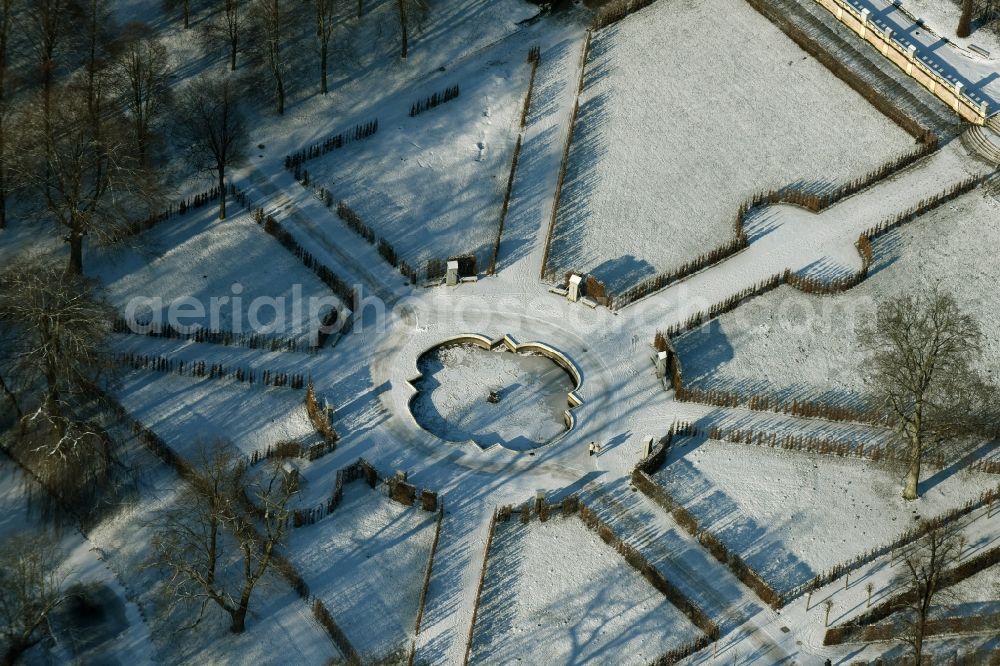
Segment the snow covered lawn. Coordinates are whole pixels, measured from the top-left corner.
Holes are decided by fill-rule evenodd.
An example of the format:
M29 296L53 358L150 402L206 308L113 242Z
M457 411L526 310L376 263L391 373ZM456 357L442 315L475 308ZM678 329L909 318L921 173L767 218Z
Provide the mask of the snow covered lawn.
M701 632L615 552L577 518L554 517L542 524L536 520L524 525L515 517L509 523L497 523L477 618L470 663L616 663L647 664L662 654L698 638Z
M684 439L675 444L665 465L653 478L698 520L700 527L714 534L730 549L739 555L778 592L786 591L841 563L873 548L890 542L903 532L915 526L918 519L937 516L998 485L998 476L975 473L944 471L924 476L919 503L902 500L899 475L880 465L866 461L721 442Z
M362 220L394 247L400 258L423 274L428 259L446 259L453 255L476 254L479 267L484 268L492 252L530 71L526 53L514 48L491 48L392 96L370 111L367 121L378 117L379 131L373 136L305 163L313 187L327 186L336 201L343 200ZM461 94L455 99L410 118L411 104L458 84ZM332 214L329 221L329 234L353 233Z
M1000 269L994 256L1000 241L1000 203L978 189L878 239L874 244L875 264L872 275L860 285L840 295L812 296L786 286L754 299L675 341L684 369L685 382L697 387L770 394L789 400L807 398L841 404L863 399L864 388L859 371L864 358L856 342L856 327L868 318L878 302L903 294L923 294L937 285L978 317L984 333L984 369L1000 380Z
M436 514L398 504L370 488L362 480L345 484L342 503L332 515L312 525L292 530L288 547L291 560L305 579L313 595L323 600L334 619L366 661L380 659L393 652L409 653L424 577L434 537Z
M305 347L319 326L310 319L309 299L313 297L327 299L320 313L340 303L326 286L254 222L249 214L230 201L230 217L223 221L217 219L217 208L211 205L163 222L136 238L140 247L104 252L91 262L90 273L102 282L110 300L123 314L132 299L161 299L159 306L137 302L139 319L152 308L166 325L171 304L182 299L194 299L204 310L201 316L185 317L180 323L236 332L254 333L253 325L276 325L272 335L293 339ZM218 299L216 322L212 320L212 299Z
M758 191L795 185L821 190L850 181L915 148L912 138L797 46L743 0L709 0L705 2L658 2L593 37L549 267L556 274L572 269L593 272L616 292L658 272L668 271L731 240L738 205Z
M305 391L225 383L217 380L199 379L148 371L138 371L127 374L115 395L133 417L156 432L183 457L190 457L197 452L199 446L220 439L227 440L248 456L255 450L263 451L269 446L282 441L299 440L307 446L316 436L304 405Z

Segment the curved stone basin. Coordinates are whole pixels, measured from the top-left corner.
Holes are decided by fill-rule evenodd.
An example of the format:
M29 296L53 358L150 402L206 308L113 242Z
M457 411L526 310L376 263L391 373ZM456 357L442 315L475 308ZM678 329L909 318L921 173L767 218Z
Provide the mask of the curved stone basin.
M566 411L571 408L568 395L577 388L575 379L568 370L542 354L527 352L514 353L502 345L494 351L468 341L437 346L423 353L416 362L422 376L411 383L418 391L410 403L411 411L420 425L441 439L458 442L471 440L484 449L497 444L516 451L525 451L543 446L566 431L571 423ZM489 401L492 391L497 402Z

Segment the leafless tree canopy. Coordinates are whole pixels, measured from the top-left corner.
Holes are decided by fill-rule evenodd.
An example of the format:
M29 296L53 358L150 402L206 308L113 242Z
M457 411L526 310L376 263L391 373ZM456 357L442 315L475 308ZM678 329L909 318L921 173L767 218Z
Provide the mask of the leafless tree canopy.
M903 495L906 499L917 499L921 461L928 452L964 436L985 435L996 429L991 416L991 402L995 392L976 369L975 364L980 356L982 335L976 318L961 310L951 295L935 291L918 297L902 296L881 304L871 323L859 331L859 342L868 355L864 370L869 390L886 417L907 445L909 463Z
M909 552L903 559L904 569L897 577L897 583L906 591L903 614L908 630L905 635L914 652L914 663L920 664L927 621L933 604L947 598L945 584L948 572L960 559L964 543L954 523L933 527L924 538L914 544Z
M8 387L22 396L18 411L23 411L30 422L47 424L56 435L46 449L49 456L69 456L85 434L73 417L74 400L89 390L107 364L103 348L110 330L111 308L94 297L90 286L81 278L58 269L44 258L30 256L21 259L0 273L0 332L7 343L3 355L8 378L17 377L21 385Z
M143 24L133 24L126 27L124 43L120 55L114 64L114 81L117 92L131 119L134 142L141 162L146 163L152 126L163 109L169 95L167 53L165 48L153 35L149 27Z
M43 637L43 628L49 615L65 598L63 579L57 572L59 563L57 544L45 534L23 534L4 540L0 547L0 665L13 665L21 654Z
M179 114L179 136L190 148L189 158L195 168L213 172L217 175L220 192L220 220L226 217L225 176L226 170L244 158L244 148L247 137L247 128L241 107L235 82L228 77L205 76L193 82L182 92Z
M206 608L213 603L230 615L230 630L235 633L243 633L252 593L273 562L275 551L284 541L288 526L288 502L296 488L280 466L274 465L262 470L250 469L242 458L226 442L216 442L207 446L194 458L187 486L175 506L161 513L156 520L156 534L152 542L153 564L169 574L169 582L164 591L173 602L188 602L201 607L196 624L203 619Z

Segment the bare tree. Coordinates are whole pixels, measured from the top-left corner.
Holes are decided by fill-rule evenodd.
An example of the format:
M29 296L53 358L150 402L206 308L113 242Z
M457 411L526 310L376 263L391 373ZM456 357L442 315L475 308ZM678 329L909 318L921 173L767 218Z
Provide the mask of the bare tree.
M9 130L7 121L11 92L8 71L11 66L11 54L12 29L20 17L21 5L15 0L0 0L0 229L6 228L7 219L6 205L9 183L8 184L7 146L6 135Z
M98 242L112 242L120 239L130 212L129 206L150 198L154 189L150 174L144 171L131 147L125 119L113 109L101 110L106 92L103 83L91 92L88 82L71 81L59 88L61 103L52 109L48 117L28 110L18 164L18 176L39 195L48 218L65 231L65 239L70 248L68 271L78 275L83 274L83 247L86 236ZM94 102L90 99L94 91L98 97Z
M180 9L184 29L188 29L190 26L190 18L192 11L192 0L163 0L164 8L169 11Z
M115 66L115 80L117 91L123 100L132 120L134 140L140 161L146 163L152 125L165 104L169 92L167 52L165 48L153 35L149 27L143 24L133 24L126 27L124 46Z
M285 86L283 50L285 37L284 32L288 19L284 0L255 0L252 11L255 49L260 55L271 76L275 91L276 113L283 115L286 95Z
M46 455L66 457L93 431L75 420L69 397L86 393L107 366L104 345L110 332L111 307L94 297L91 287L80 277L57 269L45 258L30 256L20 258L0 274L0 331L6 341L4 352L13 369L11 375L19 378L22 384L16 389L28 394L39 393L36 399L21 401L26 404L37 403L26 419L48 424L56 435L46 446Z
M44 635L43 630L50 613L65 600L66 594L63 588L64 576L59 573L59 558L57 545L53 539L45 534L23 534L4 539L0 549L0 648L0 665L12 666L24 652L40 640Z
M225 44L228 50L231 71L235 71L237 67L237 56L242 45L241 41L246 15L246 4L248 0L222 0L222 9L214 23L209 25L210 34L218 35Z
M914 664L922 664L921 660L927 623L933 603L947 597L947 584L948 570L959 561L962 542L954 523L930 527L926 536L914 544L910 552L903 559L903 571L897 577L897 583L906 590L901 597L902 615L908 627L905 639L914 651Z
M976 318L962 311L951 295L934 291L917 297L902 296L881 304L870 323L859 329L859 343L868 356L863 370L869 390L888 423L895 428L907 445L907 471L903 494L904 499L917 499L922 459L928 452L967 435L984 434L993 428L987 413L994 390L973 366L981 353L981 333Z
M400 58L405 59L408 55L408 46L411 21L415 16L421 23L426 16L427 8L425 0L396 0L398 15L400 26L401 48L401 53Z
M192 83L183 92L180 106L179 133L191 150L189 157L196 168L213 171L217 176L220 193L219 219L226 219L225 170L243 159L247 134L246 124L241 110L235 83L230 78L205 76Z
M288 529L288 504L296 486L279 465L271 465L257 475L227 442L215 442L202 450L195 458L187 477L188 483L176 507L162 512L156 519L156 533L152 541L153 564L170 575L164 592L172 600L200 605L200 611L195 624L201 621L209 604L213 603L230 615L232 633L243 633L253 591L273 562L276 550L284 540ZM230 567L237 560L240 567Z
M316 26L316 34L319 54L320 74L320 93L325 96L328 92L328 63L329 47L336 25L335 15L336 7L336 0L313 0L315 6Z
M43 116L47 121L51 108L52 89L55 83L55 73L57 66L57 56L59 48L69 33L69 26L77 8L71 0L35 0L26 4L27 20L26 25L29 38L37 61L42 91Z

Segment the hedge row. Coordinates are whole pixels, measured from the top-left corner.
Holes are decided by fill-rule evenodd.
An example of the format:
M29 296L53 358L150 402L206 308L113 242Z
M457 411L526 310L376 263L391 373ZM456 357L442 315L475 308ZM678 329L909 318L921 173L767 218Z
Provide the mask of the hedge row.
M440 92L435 93L411 104L409 115L413 117L427 110L433 109L440 105L456 99L460 93L459 85L456 84L447 88Z
M415 635L419 635L425 609L425 605L433 568L434 560L436 552L439 542L444 513L443 500L439 505L435 528L435 532L421 590L418 607L418 611L415 623Z
M670 582L635 548L616 535L612 527L603 521L574 494L563 499L556 507L564 518L576 515L584 524L617 552L632 567L673 605L685 615L704 635L657 658L653 664L672 664L704 648L720 636L720 628L706 613ZM527 523L532 518L531 502L516 510L509 506L501 507L497 515L499 522L508 522L516 511L520 515L520 522ZM546 522L553 513L553 508L544 500L535 500L534 515L542 522Z
M177 216L183 216L189 211L198 209L218 201L220 191L217 185L208 190L180 200L177 204L171 204L164 210L159 213L152 214L145 218L127 223L122 231L121 238L137 235L150 229L160 222L165 221ZM229 183L226 188L229 195L244 209L249 208L249 200L247 195L236 187L233 183Z
M203 360L188 361L172 359L164 356L146 355L128 352L118 354L114 360L119 364L137 370L150 370L198 378L219 379L227 379L252 385L256 383L265 386L286 387L298 390L306 386L306 376L298 373L277 372L269 369L257 369L246 367L227 367L220 363L208 363Z
M548 275L548 264L555 225L561 200L561 195L568 167L568 161L573 139L579 108L579 96L584 85L586 66L591 45L592 31L588 30L586 34L582 55L581 69L574 101L574 105L561 160L556 185L554 202L552 208L541 266L540 277L544 280Z
M592 20L591 29L595 31L605 28L623 19L629 15L652 4L656 0L615 0L603 6L596 14Z
M948 188L934 197L925 198L905 211L885 220L861 235L855 244L862 258L862 268L853 276L832 281L823 281L797 275L788 270L744 290L713 306L706 312L695 313L684 322L670 326L664 331L657 331L654 338L654 348L658 351L669 351L671 386L679 400L728 407L747 407L754 410L779 412L803 417L879 424L884 420L875 410L821 403L806 399L781 400L772 396L729 391L691 388L685 385L680 360L668 341L735 309L748 300L772 290L785 283L807 293L822 294L842 292L855 286L867 278L873 259L872 243L878 237L921 216L995 178L995 173L979 177L970 177Z
M899 107L896 103L881 90L871 85L836 56L826 50L820 41L814 39L800 28L782 12L765 0L747 0L749 5L774 24L800 47L853 89L887 117L916 139L926 145L938 143L939 139L935 133L922 125Z
M365 139L378 132L378 119L376 118L371 121L357 125L353 129L344 131L336 135L331 136L318 143L314 144L292 154L286 156L284 163L286 170L294 171L307 161L332 151L337 150L354 141Z
M356 233L368 243L377 247L379 254L413 284L417 282L417 271L404 261L400 260L394 247L384 238L378 238L373 229L364 222L344 201L340 201L337 206L337 215Z
M141 324L117 315L112 321L112 332L122 334L134 334L157 338L189 341L227 346L234 346L278 352L288 351L293 352L300 351L298 341L292 338L251 332L237 333L215 329L199 328L192 331L181 331L169 325L165 326L159 323ZM310 345L304 351L314 353L318 348ZM144 332L135 331L137 327L146 328Z
M496 274L498 255L509 207L514 181L521 152L523 137L534 89L537 70L540 60L540 48L536 46L529 51L528 60L531 65L531 71L529 79L528 88L523 105L520 124L520 131L514 147L508 179L500 214L499 224L487 273L491 275Z
M818 194L795 188L785 188L756 194L739 207L734 224L734 238L727 243L689 261L677 269L651 277L613 297L614 308L619 309L720 262L746 248L749 244L744 223L751 212L763 206L779 204L797 205L814 212L819 212L846 198L894 175L937 150L937 139L935 137L919 149L885 164L862 177L822 194ZM861 236L856 245L865 260L863 268L852 276L826 281L787 272L785 282L807 293L823 294L844 291L857 285L866 278L871 264L870 239Z
M919 526L905 532L892 542L869 550L846 562L838 565L783 593L778 593L754 570L736 554L729 551L725 544L714 535L701 527L697 519L662 486L656 483L644 469L649 467L648 461L641 461L632 472L632 484L670 514L682 528L694 537L720 562L726 565L737 578L755 592L762 600L773 608L779 609L791 600L810 590L815 590L868 563L924 536L929 529L951 522L985 505L992 506L1000 497L1000 487L983 492L978 498L968 501L962 506L923 523ZM677 432L691 432L690 426L681 426Z
M488 530L481 570L470 626L467 638L467 646L464 658L463 665L468 666L473 644L474 633L484 586L490 552L498 518L498 512L495 510L492 515Z
M282 225L272 217L265 218L262 209L258 209L255 215L255 219L265 232L276 238L278 242L302 262L305 267L313 272L323 283L327 285L344 304L353 304L355 299L355 292L346 282L317 260L310 252L306 251Z
M838 626L827 629L823 645L837 645L853 642L901 639L900 627L894 623L875 625L913 602L913 591L905 591L873 607L864 613ZM962 617L928 621L926 635L980 631L1000 626L1000 612L976 618ZM995 547L949 570L943 577L940 588L944 589L954 585L1000 562L1000 547Z

